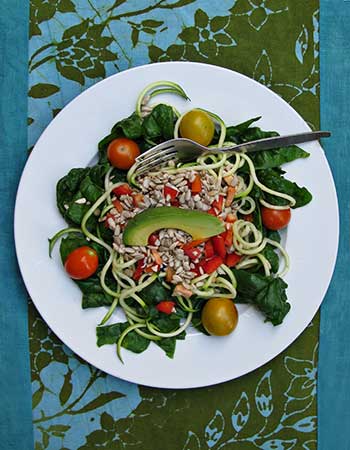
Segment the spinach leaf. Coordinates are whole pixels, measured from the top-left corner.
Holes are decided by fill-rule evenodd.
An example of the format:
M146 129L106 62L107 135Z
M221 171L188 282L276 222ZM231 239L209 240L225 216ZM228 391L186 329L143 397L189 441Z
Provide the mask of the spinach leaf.
M279 264L279 257L275 250L275 248L271 244L267 244L262 252L261 252L271 264L271 269L272 273L274 273L278 272Z
M156 345L163 349L166 354L169 358L173 358L176 348L176 341L177 339L181 339L181 340L185 339L186 334L184 332L179 335L174 337L168 338L162 338L161 340L155 341L154 341Z
M158 104L152 111L144 120L142 125L143 129L143 133L144 137L152 140L162 138L166 140L173 138L174 134L174 130L175 120L174 113L172 107L162 104Z
M170 300L172 296L171 291L163 286L159 280L155 280L153 283L143 289L139 294L141 298L145 301L147 305L155 305L161 301Z
M89 167L84 169L80 168L76 168L69 171L69 173L59 180L56 187L56 199L58 208L62 215L69 224L80 225L83 217L88 210L90 206L86 204L74 203L79 199L84 198L92 204L104 193L103 187L104 177L109 168L109 164L99 164L91 168ZM89 225L96 222L92 216Z
M300 187L295 183L288 180L282 176L279 172L274 169L258 170L257 175L260 181L265 185L271 189L287 194L295 198L296 202L295 206L292 208L297 208L303 206L307 204L312 200L312 196L310 192L304 187ZM288 201L275 196L269 194L263 193L264 197L266 201L274 205L284 205L288 204Z
M284 318L290 309L290 305L287 301L286 292L287 284L280 278L267 277L262 275L252 273L242 270L233 269L233 272L237 280L237 294L236 302L249 303L256 305L263 314L265 314L267 320L272 322L274 325L278 325L282 323Z
M116 123L113 127L111 132L119 136L123 136L130 139L134 140L139 139L142 135L143 130L142 129L142 120L136 112L134 112L128 117Z
M82 307L83 309L94 308L104 306L109 306L113 303L113 298L108 294L104 292L102 288L100 293L92 292L90 292L83 294L82 299Z
M226 132L226 141L231 141L237 143L243 142L241 139L241 137L248 129L254 122L258 121L262 117L258 117L250 119L249 120L234 126L227 127Z
M116 324L98 327L96 328L97 342L97 346L100 347L107 344L115 344L123 331L131 325L127 322L123 323L116 323ZM151 341L138 334L134 330L127 334L122 343L122 347L123 347L135 353L141 353L147 349Z
M310 154L298 147L294 145L294 146L285 147L273 150L269 150L252 153L251 152L250 157L254 163L255 169L266 169L278 167L283 164L293 161L299 158L307 158Z
M67 210L66 211L65 205L69 205L72 201L79 189L80 184L90 170L87 168L74 168L69 171L68 174L59 180L56 187L56 198L58 209L65 219Z

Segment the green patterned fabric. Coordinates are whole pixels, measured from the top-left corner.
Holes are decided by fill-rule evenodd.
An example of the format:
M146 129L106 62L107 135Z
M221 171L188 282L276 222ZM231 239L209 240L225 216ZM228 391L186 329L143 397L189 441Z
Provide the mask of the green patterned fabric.
M207 0L115 0L31 0L29 62L29 149L33 146L45 127L66 103L95 82L118 71L149 62L176 60L198 61L227 67L250 76L274 90L288 102L316 129L319 123L318 20L318 0L225 0L218 2ZM35 449L133 449L138 450L261 449L265 450L316 449L316 398L317 352L319 321L318 315L303 334L284 352L265 366L239 379L212 387L180 391L152 389L119 380L102 373L78 358L55 337L30 303L30 347L31 355Z

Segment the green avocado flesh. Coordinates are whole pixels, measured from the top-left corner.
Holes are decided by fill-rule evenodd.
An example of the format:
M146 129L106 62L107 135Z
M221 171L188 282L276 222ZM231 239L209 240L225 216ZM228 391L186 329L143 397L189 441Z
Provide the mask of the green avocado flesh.
M192 236L193 240L208 238L219 234L225 231L224 224L217 218L207 213L194 210L181 209L176 207L160 207L148 209L137 215L129 221L123 233L123 241L126 246L146 246L148 243L148 239L151 234L160 229L167 228L177 229L186 232Z

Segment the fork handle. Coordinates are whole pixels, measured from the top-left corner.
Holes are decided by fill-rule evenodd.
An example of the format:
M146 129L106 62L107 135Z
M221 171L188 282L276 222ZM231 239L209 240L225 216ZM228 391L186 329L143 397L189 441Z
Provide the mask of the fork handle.
M272 149L294 145L320 139L323 138L330 137L331 133L327 131L316 131L314 132L308 132L284 136L278 136L261 139L245 143L230 147L224 147L216 150L219 152L227 153L234 152L246 152L246 153Z

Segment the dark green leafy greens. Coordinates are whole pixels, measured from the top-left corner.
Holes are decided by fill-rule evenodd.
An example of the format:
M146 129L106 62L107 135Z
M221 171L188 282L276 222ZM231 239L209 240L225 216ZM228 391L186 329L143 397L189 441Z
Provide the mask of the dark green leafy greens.
M247 303L254 304L265 315L267 320L272 322L272 324L277 325L281 324L284 318L289 311L291 306L287 301L287 297L285 291L288 285L280 278L267 277L262 275L253 273L243 270L232 270L237 280L237 295L236 302Z

